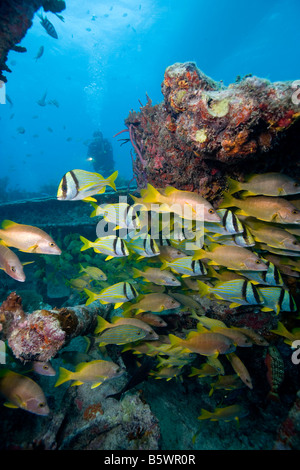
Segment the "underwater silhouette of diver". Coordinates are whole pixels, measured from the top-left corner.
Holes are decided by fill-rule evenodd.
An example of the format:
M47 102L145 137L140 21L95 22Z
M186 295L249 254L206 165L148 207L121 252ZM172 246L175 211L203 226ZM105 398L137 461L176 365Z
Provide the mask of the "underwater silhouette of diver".
M90 143L88 147L88 153L87 151L88 160L92 162L95 171L105 177L109 176L114 169L114 165L113 152L112 146L108 139L104 138L102 132L96 130L93 134L93 139Z

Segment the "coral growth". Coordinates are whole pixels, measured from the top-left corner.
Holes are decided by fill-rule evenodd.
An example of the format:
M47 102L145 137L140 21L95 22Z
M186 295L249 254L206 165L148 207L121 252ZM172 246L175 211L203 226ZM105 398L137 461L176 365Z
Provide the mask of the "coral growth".
M95 328L97 314L99 309L94 306L88 308L84 306L80 306L65 308L55 310L37 310L30 314L25 314L23 310L21 298L13 291L2 304L0 308L0 323L2 326L2 338L6 340L16 358L22 361L49 361L71 339L79 335L84 335Z
M139 187L143 187L147 181L157 187L172 185L182 189L199 192L202 196L214 199L218 197L224 187L228 175L242 177L246 163L255 171L262 171L267 166L269 170L285 170L295 176L295 164L297 167L297 155L292 158L282 166L282 151L290 152L291 146L285 148L286 136L297 140L297 129L299 129L299 108L291 102L293 91L292 82L282 82L272 83L267 80L250 76L226 87L215 82L200 71L194 63L177 63L166 68L162 89L165 101L153 107L150 99L138 112L131 112L125 122L128 129L134 130L134 146L137 156L133 168Z

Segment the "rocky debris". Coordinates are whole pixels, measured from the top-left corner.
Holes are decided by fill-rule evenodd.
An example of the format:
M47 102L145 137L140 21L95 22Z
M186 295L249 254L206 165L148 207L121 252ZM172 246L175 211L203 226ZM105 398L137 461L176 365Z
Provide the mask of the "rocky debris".
M131 112L125 122L136 156L133 166L134 173L139 187L144 187L147 182L158 188L170 185L183 190L194 191L211 200L217 200L226 186L227 175L242 180L247 166L248 172L282 171L294 177L299 177L300 171L297 150L299 142L300 109L298 104L293 104L292 97L295 92L292 81L271 83L270 81L253 76L248 76L226 87L213 81L197 68L195 63L176 63L166 69L162 86L164 101L154 107L149 97L147 104L141 107L139 112Z

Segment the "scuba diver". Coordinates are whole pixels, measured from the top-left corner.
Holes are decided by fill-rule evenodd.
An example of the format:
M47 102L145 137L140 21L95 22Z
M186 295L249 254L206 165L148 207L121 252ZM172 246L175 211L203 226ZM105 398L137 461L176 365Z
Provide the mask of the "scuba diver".
M99 131L95 131L93 134L93 139L89 145L87 154L88 158L88 161L91 161L96 172L101 174L103 177L107 177L113 172L114 168L113 150L110 142L105 138L103 138L103 134Z

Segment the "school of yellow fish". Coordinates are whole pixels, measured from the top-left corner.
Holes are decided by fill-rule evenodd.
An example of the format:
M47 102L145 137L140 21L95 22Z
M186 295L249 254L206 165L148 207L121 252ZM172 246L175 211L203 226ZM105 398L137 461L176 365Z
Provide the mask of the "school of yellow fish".
M145 355L157 358L156 367L149 373L153 378L170 380L181 376L188 368L190 377L218 377L211 385L210 396L216 389L231 390L244 386L253 389L252 381L246 366L238 356L239 347L268 346L268 342L251 328L228 327L224 322L207 317L201 305L191 296L195 294L228 304L229 308L252 306L277 315L281 312L296 312L297 306L283 279L282 274L298 278L300 269L300 200L296 199L300 191L300 185L291 178L280 173L268 173L250 176L244 184L229 178L228 189L218 209L198 194L173 188L156 189L150 184L140 191L140 198L132 196L133 204L124 203L99 205L93 196L104 193L107 185L115 189L116 172L105 180L101 175L80 170L73 170L64 176L59 186L57 198L61 200L82 200L93 205L92 217L98 217L112 229L109 235L100 236L91 242L81 235L82 251L92 250L107 261L119 257L127 277L121 282L110 284L110 279L113 275L108 263L106 273L94 266L80 266L80 276L69 284L84 292L87 305L98 300L102 304L111 304L118 310L109 321L99 316L94 338L99 347L115 344L138 355ZM8 266L14 262L17 267L13 277L21 281L25 280L22 265L14 260L9 246L32 253L60 254L60 250L48 235L11 221L5 221L0 232L0 265L10 275ZM74 373L61 367L56 386L68 381L75 385L90 383L92 388L99 386L106 380L120 375L125 371L109 360L83 361L79 357ZM196 320L196 327L181 334L159 335L159 328L168 327L163 315L179 314L183 311ZM238 404L216 409L212 412L203 409L199 419L224 420L238 419L246 414L244 408ZM279 321L278 327L274 332L284 337L287 344L300 337L298 331L288 332ZM231 366L233 375L224 375L223 357ZM106 281L106 288L95 290L95 281ZM195 367L193 360L203 358L200 368ZM0 392L10 399L9 392L3 393L0 377Z

